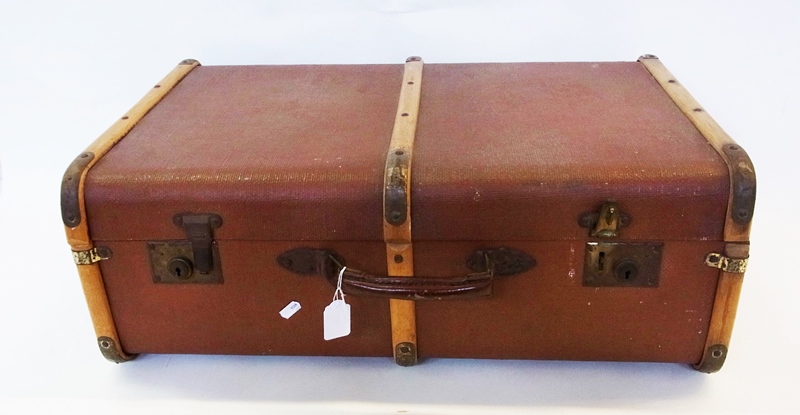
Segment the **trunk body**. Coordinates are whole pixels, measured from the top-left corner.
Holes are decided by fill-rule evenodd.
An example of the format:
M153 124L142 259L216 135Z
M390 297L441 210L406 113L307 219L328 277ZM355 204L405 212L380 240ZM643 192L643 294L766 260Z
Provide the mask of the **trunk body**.
M415 275L439 279L468 274L467 260L475 250L497 247L512 248L532 256L537 265L517 275L493 277L491 298L416 301L416 332L420 357L506 358L641 361L698 363L704 358L721 271L703 262L710 252L724 252L731 180L726 162L641 62L595 63L425 64L416 134L410 195ZM352 312L352 334L332 341L323 340L323 310L331 301L335 288L322 276L293 273L277 260L284 253L301 247L333 251L347 266L375 275L387 275L383 201L385 165L403 76L403 65L197 67L190 72L84 175L85 218L92 244L110 249L114 256L98 263L120 345L126 353L165 353L392 356L389 299L348 294ZM176 225L176 214L216 214L222 223L213 229L213 262L221 274L214 283L164 283L153 258L165 254L152 244L187 241L186 221ZM643 286L624 281L609 285L593 285L585 276L600 258L590 256L590 243L646 244L660 257L653 272L639 262L628 277L651 279ZM611 202L627 217L615 238L591 236L593 224L581 221ZM278 312L293 300L303 308L286 320ZM625 273L618 258L599 267Z

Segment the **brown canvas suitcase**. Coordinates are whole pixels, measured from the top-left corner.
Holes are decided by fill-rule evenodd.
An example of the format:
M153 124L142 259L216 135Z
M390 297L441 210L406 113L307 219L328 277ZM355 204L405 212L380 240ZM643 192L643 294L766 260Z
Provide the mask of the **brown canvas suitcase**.
M635 62L467 64L426 64L412 57L403 65L201 66L194 60L183 61L70 165L62 182L62 216L103 355L119 363L141 353L369 356L393 356L403 366L425 357L682 362L706 372L718 371L726 357L748 253L748 240L755 199L755 175L749 157L713 120L654 56L646 55ZM325 341L322 315L339 283L350 307L350 335ZM295 315L287 318L278 313L294 300Z

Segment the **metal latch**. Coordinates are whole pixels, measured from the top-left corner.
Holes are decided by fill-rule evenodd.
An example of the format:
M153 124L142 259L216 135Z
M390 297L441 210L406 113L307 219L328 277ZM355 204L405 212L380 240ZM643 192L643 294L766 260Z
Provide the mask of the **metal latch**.
M96 247L89 250L81 251L72 251L74 261L76 265L88 265L96 263L102 260L110 259L112 254L110 249L106 247Z
M173 221L176 225L183 228L191 245L191 250L193 255L194 269L201 274L207 274L213 269L213 258L212 245L213 239L212 230L218 228L222 225L222 220L220 216L215 214L207 214L181 213L174 216Z
M705 263L709 266L723 270L724 272L735 273L745 273L748 262L748 258L730 258L718 253L709 253L706 258Z
M631 220L629 215L621 211L620 207L616 203L610 202L606 202L601 207L599 212L589 212L582 214L579 220L580 227L591 228L590 236L602 238L612 238L618 236L618 230L629 225Z
M659 286L662 259L663 243L659 242L587 242L586 247L583 281L584 287L647 287L654 288Z

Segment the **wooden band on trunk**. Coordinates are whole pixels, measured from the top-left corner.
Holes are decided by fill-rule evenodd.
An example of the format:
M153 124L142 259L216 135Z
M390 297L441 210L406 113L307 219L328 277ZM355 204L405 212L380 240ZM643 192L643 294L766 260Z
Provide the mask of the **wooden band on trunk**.
M86 216L86 209L84 197L84 184L89 169L118 142L193 69L201 64L197 60L184 60L155 86L136 104L90 145L70 167L65 175L65 181L78 180L77 193L76 217L72 217L77 226L68 226L65 217L65 229L68 242L73 252L88 251L94 248L89 232ZM125 353L122 349L111 312L99 264L91 263L77 265L79 275L101 351L107 359L117 362L129 360L134 356ZM62 210L65 203L65 192L62 187ZM83 164L78 160L86 160Z
M678 107L718 153L728 166L730 181L729 198L724 227L725 255L731 258L743 259L749 257L749 234L755 199L755 174L752 163L746 153L712 118L666 68L656 56L645 55L639 58L639 62L646 68ZM724 362L731 336L744 274L720 271L715 299L703 357L694 367L698 370L709 373L718 371Z
M420 57L409 57L406 62L395 121L386 160L384 187L384 216L383 227L386 246L388 276L393 277L412 277L414 273L411 231L410 193L411 181L411 166L421 93L421 87L423 63ZM417 362L415 304L413 300L404 300L390 299L390 306L393 348L396 363L403 366L411 366Z

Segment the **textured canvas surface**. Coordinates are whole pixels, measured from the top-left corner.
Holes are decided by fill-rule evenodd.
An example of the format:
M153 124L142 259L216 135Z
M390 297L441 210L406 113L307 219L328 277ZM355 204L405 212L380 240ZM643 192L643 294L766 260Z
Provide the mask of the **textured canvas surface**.
M412 210L413 233L416 240L527 240L580 239L586 232L576 225L578 216L610 198L617 200L634 219L625 236L634 239L699 240L720 238L728 189L727 172L723 162L639 63L429 64L424 69L420 116L413 161ZM97 240L142 240L155 237L181 237L169 220L176 211L218 212L226 220L216 238L256 240L382 240L382 173L398 98L403 65L308 66L198 67L89 172L86 194L93 238Z

